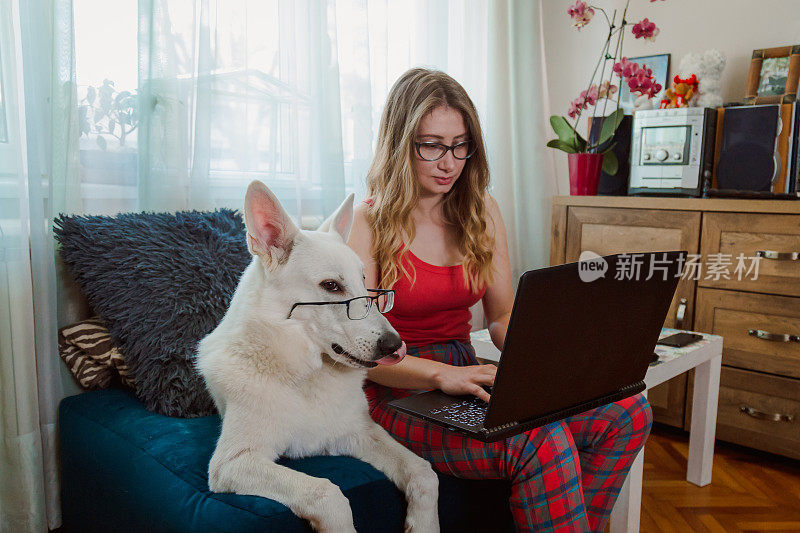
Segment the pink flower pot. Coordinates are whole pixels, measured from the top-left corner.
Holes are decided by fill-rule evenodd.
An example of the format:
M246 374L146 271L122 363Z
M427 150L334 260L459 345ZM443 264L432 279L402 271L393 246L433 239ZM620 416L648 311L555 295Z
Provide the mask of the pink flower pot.
M602 167L603 154L593 153L570 153L568 157L570 188L570 195L597 195L599 179Z

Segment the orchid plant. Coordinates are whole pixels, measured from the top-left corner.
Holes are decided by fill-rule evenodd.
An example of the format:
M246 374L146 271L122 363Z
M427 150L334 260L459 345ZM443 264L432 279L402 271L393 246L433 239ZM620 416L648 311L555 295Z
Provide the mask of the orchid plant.
M597 12L601 13L608 26L606 38L588 85L571 103L567 113L572 123L564 116L554 115L550 117L550 123L558 138L548 142L546 146L559 149L567 153L596 153L602 148L603 160L603 171L609 174L617 174L618 162L613 150L613 137L625 113L619 106L619 86L612 81L615 74L620 79L619 83L626 83L631 91L641 97L653 98L661 89L661 85L655 82L652 70L644 65L639 65L622 56L623 39L626 27L631 26L631 31L636 39L644 39L652 43L660 31L656 24L645 18L633 25L626 18L630 1L626 2L619 24L617 24L617 10L610 15L601 7L587 4L584 0L578 0L566 11L572 20L572 25L579 30L591 22ZM592 117L605 116L598 139L589 143L575 130L583 111L588 111L591 106ZM616 109L606 118L607 104L616 97ZM600 100L604 101L602 108L598 109ZM664 0L650 0L651 3ZM608 80L604 78L608 70Z

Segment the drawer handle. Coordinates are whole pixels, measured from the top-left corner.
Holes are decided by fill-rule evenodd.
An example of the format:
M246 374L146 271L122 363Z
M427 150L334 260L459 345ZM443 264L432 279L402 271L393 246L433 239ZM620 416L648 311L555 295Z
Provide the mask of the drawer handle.
M739 410L756 419L778 422L792 422L794 418L793 415L774 413L771 414L762 412L746 405L742 405Z
M687 298L681 298L678 306L676 310L675 325L676 329L683 329L683 322L685 314L687 307Z
M775 260L780 260L797 261L800 257L800 252L781 252L765 250L756 251L756 256L760 258L770 259Z
M800 342L800 336L796 335L784 334L779 334L771 333L766 331L755 329L749 329L748 331L749 335L765 340L779 342Z

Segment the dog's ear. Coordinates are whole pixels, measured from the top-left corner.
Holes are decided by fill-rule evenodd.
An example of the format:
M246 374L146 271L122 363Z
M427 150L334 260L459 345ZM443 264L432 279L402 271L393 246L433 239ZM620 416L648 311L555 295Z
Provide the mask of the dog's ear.
M346 243L353 223L353 213L354 193L350 193L337 210L320 225L317 231L337 232Z
M247 230L247 243L251 254L260 256L266 259L268 264L274 260L279 262L287 257L291 250L295 238L299 230L288 216L275 196L262 182L255 180L248 187L245 199L245 223Z

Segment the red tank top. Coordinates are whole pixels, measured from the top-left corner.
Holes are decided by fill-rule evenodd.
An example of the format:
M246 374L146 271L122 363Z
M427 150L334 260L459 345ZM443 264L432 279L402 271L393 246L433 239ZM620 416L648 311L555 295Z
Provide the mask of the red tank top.
M394 284L395 296L394 307L385 316L408 346L419 346L456 340L468 342L470 338L471 318L470 307L479 301L485 293L485 288L476 293L471 292L465 284L462 265L450 266L438 266L424 262L409 251L406 255L404 261L410 261L416 272L416 279L413 285L408 277L403 276Z

